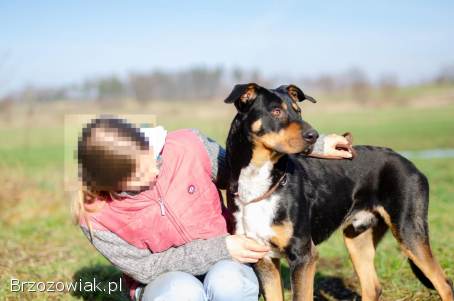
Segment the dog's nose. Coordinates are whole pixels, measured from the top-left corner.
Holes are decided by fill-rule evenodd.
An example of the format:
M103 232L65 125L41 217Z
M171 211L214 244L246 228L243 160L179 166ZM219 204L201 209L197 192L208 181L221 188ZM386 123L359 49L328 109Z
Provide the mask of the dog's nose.
M303 135L304 140L309 143L314 144L318 138L319 137L319 133L316 130L312 129L308 129Z

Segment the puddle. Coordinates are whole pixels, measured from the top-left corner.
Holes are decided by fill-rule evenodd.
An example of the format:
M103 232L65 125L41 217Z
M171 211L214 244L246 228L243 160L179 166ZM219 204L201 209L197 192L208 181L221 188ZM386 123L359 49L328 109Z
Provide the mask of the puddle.
M454 158L454 149L427 149L429 150L409 151L399 151L400 154L409 159L428 159L449 158Z

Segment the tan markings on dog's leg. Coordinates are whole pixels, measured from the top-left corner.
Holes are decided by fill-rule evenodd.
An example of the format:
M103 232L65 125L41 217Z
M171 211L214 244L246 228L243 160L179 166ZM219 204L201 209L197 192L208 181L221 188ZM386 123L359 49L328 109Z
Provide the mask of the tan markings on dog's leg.
M266 301L283 301L283 295L282 284L280 274L280 264L279 269L275 261L267 257L266 257L256 262L255 267L263 289L264 297Z
M270 239L271 243L278 247L280 251L284 251L285 246L286 248L293 234L293 225L290 221L285 221L284 223L276 225L274 225L271 227L274 232L276 235L274 236Z
M281 276L281 259L279 258L271 258L272 263L274 264L275 268L279 274L280 283L281 287L280 286L281 295L284 296L283 285L283 280Z
M256 133L259 132L262 126L262 121L263 120L259 119L255 121L254 121L251 126L251 128L252 132Z
M284 103L286 102L282 103L282 108L287 111L288 109L288 107L286 103Z
M391 229L396 239L397 239L404 254L411 259L414 263L432 283L443 301L454 301L453 289L449 282L449 281L441 267L434 257L431 250L429 243L418 241L414 242L414 247L408 246L404 243L397 230L396 226L392 223L389 215L383 207L378 207L377 210Z
M311 254L307 256L309 256L309 261L303 265L298 266L292 274L292 279L293 301L312 301L314 296L314 281L316 269L316 265L318 258L318 254L316 250L315 245L312 244L311 250Z
M373 233L373 229L371 228L358 235L354 236L350 235L348 228L344 230L344 241L348 251L355 270L360 282L362 299L364 301L378 301L381 293L380 285L374 265L375 249Z
M400 244L401 241L400 234L399 234L397 229L395 225L391 222L391 218L390 216L382 206L378 206L380 207L376 207L375 210L380 215L391 230L393 234L393 236L397 239Z
M443 301L454 301L453 289L449 283L448 279L445 274L443 270L433 255L429 244L423 242L417 241L413 251L403 244L401 244L401 247L406 256L408 256L414 263L424 274L432 283L435 288Z

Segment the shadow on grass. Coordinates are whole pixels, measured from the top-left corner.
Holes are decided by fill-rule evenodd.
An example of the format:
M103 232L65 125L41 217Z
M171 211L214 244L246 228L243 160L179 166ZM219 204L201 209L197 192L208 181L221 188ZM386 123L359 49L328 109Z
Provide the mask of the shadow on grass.
M362 299L357 293L347 286L345 282L342 278L325 275L321 273L317 272L315 276L314 299L316 301L330 301L334 300L345 301L358 301ZM283 279L285 289L290 291L290 273L289 268L285 265L281 265L281 271Z
M74 283L81 283L81 287L79 286L75 291L71 292L72 295L81 299L88 301L106 300L111 301L125 301L129 300L127 296L128 294L127 288L124 283L121 283L121 292L120 290L121 272L112 266L108 265L95 265L93 266L83 267L76 272L73 277ZM109 285L110 287L110 294L109 291Z

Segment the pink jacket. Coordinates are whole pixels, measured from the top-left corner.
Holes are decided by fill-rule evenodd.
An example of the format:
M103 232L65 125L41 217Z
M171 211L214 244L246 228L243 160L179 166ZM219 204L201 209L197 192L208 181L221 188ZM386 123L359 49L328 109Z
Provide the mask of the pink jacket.
M139 248L148 248L154 253L163 251L171 247L179 246L196 239L206 239L227 234L227 225L222 213L220 196L216 187L211 178L211 164L202 142L196 134L187 129L183 129L168 133L162 153L162 163L156 185L151 189L134 196L123 198L119 200L109 198L101 210L91 215L90 220L94 229L109 230L131 244ZM80 222L83 226L85 221L81 218Z

